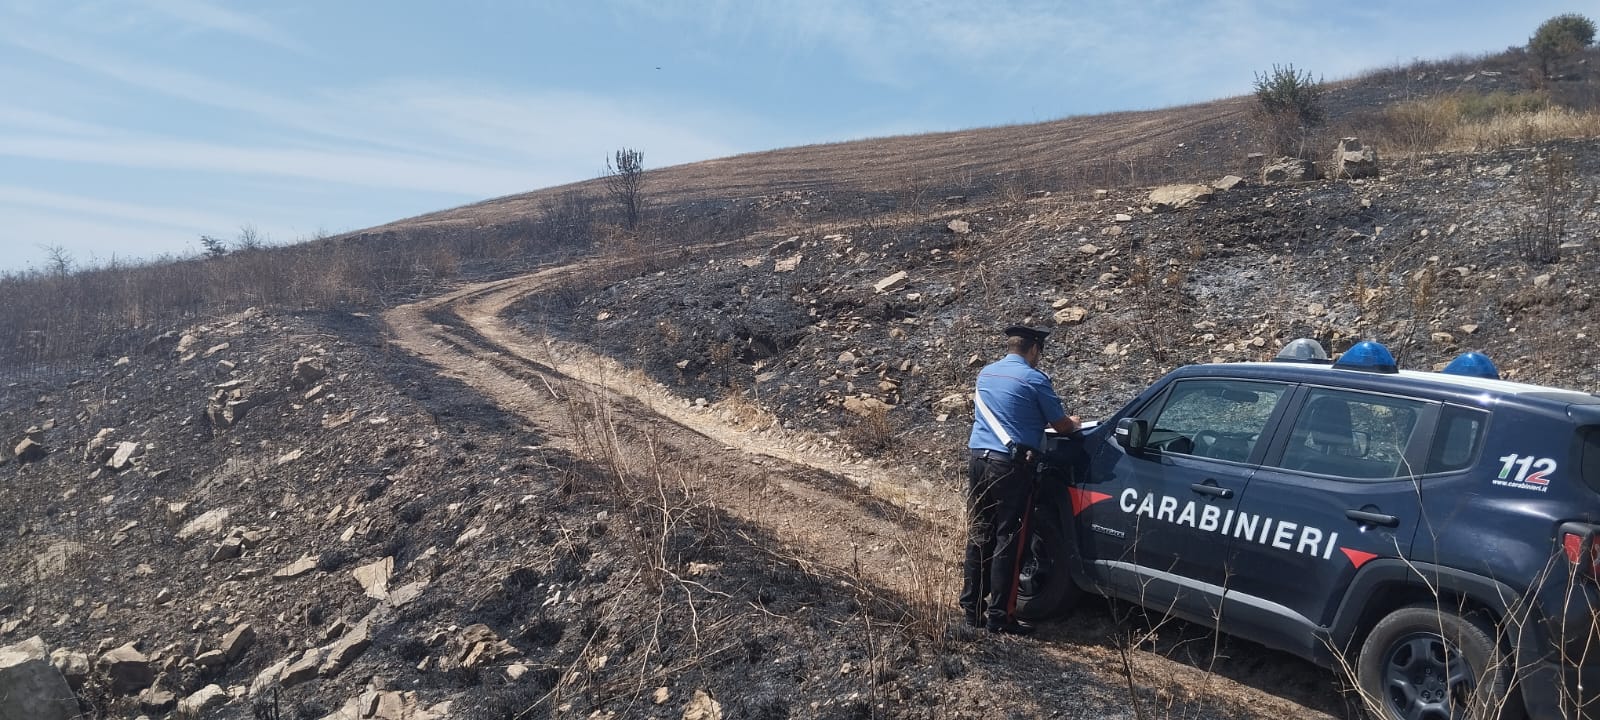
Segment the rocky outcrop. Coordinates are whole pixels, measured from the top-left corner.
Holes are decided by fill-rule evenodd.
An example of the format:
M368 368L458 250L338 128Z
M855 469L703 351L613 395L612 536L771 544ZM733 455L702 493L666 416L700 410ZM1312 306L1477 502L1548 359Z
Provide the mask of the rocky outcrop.
M1261 172L1261 183L1269 185L1317 180L1319 176L1315 164L1311 161L1298 158L1282 157L1264 166Z
M1198 184L1176 184L1157 187L1151 191L1148 197L1149 207L1156 212L1168 212L1190 207L1199 203L1211 202L1217 190L1211 186Z
M1349 137L1341 139L1333 155L1333 162L1330 177L1342 179L1358 179L1379 177L1378 159L1375 150L1369 147L1363 147L1358 138Z

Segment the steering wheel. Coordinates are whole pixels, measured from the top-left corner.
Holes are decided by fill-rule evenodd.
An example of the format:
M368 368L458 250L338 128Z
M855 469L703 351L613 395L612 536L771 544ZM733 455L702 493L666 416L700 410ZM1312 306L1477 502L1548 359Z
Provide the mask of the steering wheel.
M1222 437L1218 432L1207 429L1196 432L1193 438L1197 454L1209 454L1212 449L1215 448Z

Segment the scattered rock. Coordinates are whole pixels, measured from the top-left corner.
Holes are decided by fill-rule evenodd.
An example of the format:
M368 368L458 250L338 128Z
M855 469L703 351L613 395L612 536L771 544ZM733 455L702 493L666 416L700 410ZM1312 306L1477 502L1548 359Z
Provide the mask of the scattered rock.
M324 677L334 677L369 648L372 643L369 628L369 621L363 620L328 648L324 660L319 668L319 674Z
M1264 166L1261 173L1261 182L1268 185L1275 184L1310 181L1318 179L1318 174L1314 163L1310 161L1291 157L1282 157Z
M230 349L231 343L225 342L213 346L207 349L201 356L207 358Z
M969 222L964 220L956 219L947 223L946 228L949 232L960 235L965 235L971 233L971 227Z
M1239 186L1244 180L1242 177L1230 174L1212 183L1212 187L1218 190L1223 191L1231 190Z
M327 371L319 359L311 357L300 357L293 363L291 374L291 387L298 391L303 391L315 385L327 375Z
M48 454L48 450L42 445L29 438L24 437L14 448L12 454L19 463L27 463L41 460Z
M227 691L215 684L210 684L193 693L181 701L178 706L179 714L183 716L196 718L205 717L211 712L225 705L231 698Z
M127 468L140 451L140 444L133 442L119 442L116 447L111 457L106 461L105 466L114 471L120 471Z
M321 559L321 554L304 556L298 560L275 571L272 576L274 579L281 580L293 579L304 575L316 569Z
M219 648L229 663L235 662L242 658L253 645L256 639L256 632L249 623L241 623L223 637Z
M1375 178L1379 176L1378 158L1374 149L1363 147L1357 138L1347 137L1340 140L1333 157L1332 177L1342 179Z
M663 686L655 689L652 698L653 703L657 705L664 704L670 697L670 693L669 688Z
M904 271L899 271L880 280L873 285L876 292L881 293L888 292L899 288L905 285L908 279L908 274Z
M1186 208L1199 203L1209 202L1214 198L1215 188L1207 185L1195 184L1175 184L1154 188L1149 195L1148 200L1154 212L1166 212Z
M722 712L720 703L712 698L703 690L697 689L689 703L685 707L682 720L722 720Z
M1088 312L1087 309L1080 306L1069 306L1058 310L1053 314L1054 319L1057 324L1070 325L1081 323L1086 317Z
M154 671L146 656L135 647L133 643L128 643L104 653L99 659L99 665L107 675L113 692L120 695L131 695L151 686L154 680Z
M787 257L774 260L774 273L782 273L795 271L799 266L803 258L802 254L797 253Z
M507 659L519 656L523 653L499 637L489 628L481 623L467 627L463 633L463 645L467 648L459 663L465 668L476 669Z
M388 596L388 584L393 572L394 564L394 557L390 556L356 568L351 572L368 597L381 600Z
M1125 213L1116 213L1113 218L1114 222L1121 223L1127 223L1132 221L1133 219L1132 215Z
M322 663L322 648L311 648L302 653L297 659L282 670L281 676L277 678L278 684L284 688L289 688L315 678Z
M867 417L887 412L891 406L875 398L847 397L843 402L844 409L859 416Z
M50 662L63 676L74 690L82 687L90 674L90 664L87 654L62 648L58 648L50 653Z
M163 714L173 709L177 702L175 695L171 691L155 688L150 688L141 693L139 700L139 707L144 712L154 714Z

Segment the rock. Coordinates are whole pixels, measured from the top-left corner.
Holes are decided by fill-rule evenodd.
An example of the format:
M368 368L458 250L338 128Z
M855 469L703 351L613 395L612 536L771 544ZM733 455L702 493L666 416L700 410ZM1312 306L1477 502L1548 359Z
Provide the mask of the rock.
M859 416L867 417L887 412L891 406L875 398L847 397L843 402L844 409Z
M313 648L307 650L296 660L283 669L281 676L277 680L280 686L284 688L289 688L315 678L321 665L323 649L319 648Z
M1186 208L1199 203L1210 202L1214 197L1215 190L1212 186L1197 184L1176 184L1157 187L1150 192L1148 200L1153 210L1157 212L1166 212Z
M46 448L32 439L24 437L14 448L12 454L15 459L20 463L34 462L43 459L48 453Z
M226 661L226 656L219 650L210 650L197 655L193 660L194 664L203 668L212 668L222 666Z
M429 585L427 580L419 580L399 587L390 592L386 600L389 607L400 608L414 601L420 597Z
M685 707L682 720L722 720L722 712L720 703L713 699L703 690L697 689L689 703Z
M516 663L507 667L505 672L508 680L515 682L519 680L532 670L526 664Z
M256 633L251 625L247 623L241 623L223 637L219 649L229 663L236 662L245 655L253 645L256 639Z
M213 563L235 559L241 556L244 544L241 537L231 536L218 543L209 559Z
M837 358L837 362L847 364L856 363L857 357L854 352L847 350L841 352Z
M156 336L146 343L141 352L147 354L151 354L165 351L169 351L173 347L179 342L179 334L175 331L167 331Z
M1231 190L1240 185L1244 179L1239 176L1230 174L1212 183L1212 187L1218 190L1223 191Z
M319 359L311 357L300 357L293 363L291 374L291 386L296 390L303 391L313 386L328 374Z
M1465 324L1458 327L1461 332L1468 334L1474 334L1478 330L1479 326L1478 324Z
M394 559L390 556L356 568L351 572L368 597L381 600L388 596L388 583L393 573Z
M769 256L775 257L786 252L790 252L798 247L800 238L799 236L792 236L773 245L768 251Z
M324 677L334 677L369 648L372 644L368 621L364 620L328 648L325 658L319 668L319 674Z
M1087 309L1080 306L1069 306L1056 311L1053 316L1056 323L1067 325L1077 324L1083 321L1087 315Z
M1132 221L1133 219L1132 215L1125 213L1118 213L1113 216L1114 222L1121 223L1127 223Z
M178 708L180 716L199 718L208 716L208 714L226 704L231 698L228 692L216 684L210 684L190 695L180 702Z
M321 558L320 554L305 556L275 571L271 577L278 580L284 580L296 578L315 570Z
M253 697L258 696L278 682L282 674L291 662L291 658L285 658L258 673L249 687L248 694Z
M1092 244L1085 244L1078 247L1077 251L1086 255L1091 255L1099 253L1101 249L1097 246Z
M101 428L91 440L86 444L83 458L86 462L101 463L108 459L106 444L114 431L114 428Z
M876 292L881 293L888 292L899 288L905 285L908 279L908 274L904 271L899 271L880 280L873 285Z
M171 691L154 688L150 688L141 693L139 700L139 706L142 712L154 714L163 714L171 710L177 703L176 697Z
M1433 332L1431 335L1431 339L1434 343L1443 344L1453 344L1455 341L1455 337L1451 334L1447 332Z
M133 442L119 442L110 459L106 461L105 466L115 471L120 471L126 468L139 453L141 444Z
M490 628L482 624L475 624L465 629L462 636L463 644L467 649L461 659L461 666L470 669L476 669L509 658L520 656L522 653L513 646L498 637Z
M946 228L949 232L960 235L965 235L971 232L970 223L964 220L956 219L947 223Z
M775 259L773 271L776 273L791 272L797 269L803 258L803 254L797 253L785 258Z
M965 393L951 393L944 396L934 403L934 409L947 413L952 413L965 411L971 404L971 397Z
M230 349L232 343L225 342L209 347L201 356L207 358Z
M1342 179L1375 178L1379 176L1378 157L1373 149L1363 147L1358 139L1353 137L1341 138L1334 153L1331 177Z
M145 655L138 650L131 642L103 653L99 660L99 664L108 677L112 691L119 695L130 695L151 686L154 680L154 670Z
M81 688L88 678L90 671L90 665L88 657L85 653L73 651L63 648L59 648L50 653L50 662L63 676L74 690Z
M16 644L0 648L0 720L71 720L78 717L79 710L77 701L66 677L46 657L43 639L36 636Z
M1538 275L1533 278L1533 283L1535 287L1547 287L1552 281L1554 277L1550 274L1547 273Z
M652 696L652 702L657 705L664 704L670 697L669 688L663 686L656 688Z
M190 352L200 339L192 334L184 334L179 338L173 352L180 355Z
M1261 172L1261 182L1267 185L1316 180L1318 176L1315 165L1312 161L1289 157L1282 157L1264 166Z

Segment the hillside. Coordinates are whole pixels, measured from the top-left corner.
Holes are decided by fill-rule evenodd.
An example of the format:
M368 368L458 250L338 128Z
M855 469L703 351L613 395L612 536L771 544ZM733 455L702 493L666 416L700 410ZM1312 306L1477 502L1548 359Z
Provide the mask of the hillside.
M0 388L0 647L38 636L92 718L177 717L180 702L207 718L599 718L1356 717L1338 676L1269 650L1117 604L1090 603L1031 639L976 637L953 619L962 469L972 368L997 354L999 327L1021 321L1055 330L1045 362L1064 398L1087 418L1110 412L1163 372L1184 363L1265 359L1292 337L1316 337L1336 351L1367 337L1387 342L1405 367L1428 369L1469 348L1486 352L1515 380L1600 391L1592 300L1600 290L1600 140L1564 140L1470 152L1391 153L1378 141L1381 177L1265 185L1251 178L1194 206L1156 212L1148 186L1167 181L1210 183L1251 166L1247 102L1237 98L1184 108L786 150L651 171L659 215L646 234L561 243L533 233L537 217L575 187L550 189L414 219L295 250L300 268L338 257L354 283L365 266L395 274L374 291L295 303L284 248L196 266L208 278L284 278L284 295L256 295L260 308L167 315L100 334L92 352L5 368ZM1399 101L1445 91L1506 89L1517 80L1488 60L1374 75L1333 88L1334 138ZM414 266L413 245L445 259Z

